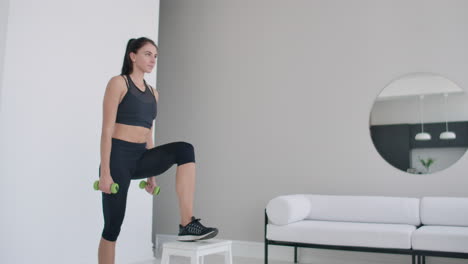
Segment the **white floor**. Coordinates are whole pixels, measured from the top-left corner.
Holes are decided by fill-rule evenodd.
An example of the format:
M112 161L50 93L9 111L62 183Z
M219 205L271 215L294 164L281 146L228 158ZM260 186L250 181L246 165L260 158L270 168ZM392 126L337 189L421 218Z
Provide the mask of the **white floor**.
M468 263L467 260L460 259L438 258L431 258L426 260L426 263L431 264L442 264L440 263L449 264L453 264ZM263 259L252 259L240 257L233 257L233 264L264 264ZM205 257L205 264L223 264L224 262L223 256L213 255L215 256L211 256ZM190 264L189 258L177 257L171 257L170 264ZM140 262L130 263L133 264L160 264L160 260L151 260ZM289 262L269 260L269 264L293 264L293 261Z
M240 257L234 257L233 260L233 264L264 264L264 260L262 259L252 259ZM205 257L205 263L203 264L223 264L224 262L224 257L220 255L211 255L213 256L209 256ZM171 257L170 262L170 264L190 264L190 262L188 258L180 257ZM158 259L154 259L156 260L148 260L148 261L132 263L133 264L160 264L160 260ZM268 264L290 264L294 262L288 262L274 261L270 260Z
M427 264L453 264L468 263L468 261L464 259L436 258L429 258L425 260ZM233 264L264 264L263 259L258 259L239 257L233 257ZM224 264L224 257L220 255L214 255L205 257L205 264ZM171 257L170 264L190 264L189 258L179 257ZM130 264L160 264L160 259L153 259L155 260L150 260L139 262L135 262ZM293 261L289 262L269 260L269 264L293 264ZM384 263L399 263L397 262L387 262L375 262L375 264ZM304 264L311 262L300 262ZM348 262L347 261L342 263L344 264ZM405 264L411 262L407 261ZM369 261L364 263L370 263ZM316 261L312 263L317 263ZM336 261L332 263L337 263Z

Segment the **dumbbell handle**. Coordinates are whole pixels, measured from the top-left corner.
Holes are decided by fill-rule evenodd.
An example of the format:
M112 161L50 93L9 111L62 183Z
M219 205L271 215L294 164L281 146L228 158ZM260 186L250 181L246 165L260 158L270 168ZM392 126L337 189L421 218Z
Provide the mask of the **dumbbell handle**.
M111 186L111 192L112 194L116 194L119 190L119 185L117 183L113 183ZM93 187L95 191L99 190L99 180L98 180L94 182Z
M140 189L143 189L149 184L145 181L140 181L139 185ZM158 195L160 192L160 187L158 186L156 186L153 191L153 195Z

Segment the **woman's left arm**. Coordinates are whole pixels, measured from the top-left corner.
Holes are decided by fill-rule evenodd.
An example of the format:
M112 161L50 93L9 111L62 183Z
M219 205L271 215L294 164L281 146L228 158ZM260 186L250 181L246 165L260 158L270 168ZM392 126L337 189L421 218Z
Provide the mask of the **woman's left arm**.
M154 189L157 185L156 180L154 175L153 177L149 177L147 180L147 185L145 188L148 193L152 194ZM147 137L146 144L146 148L149 149L153 148L154 146L153 136L154 134L154 125L153 127L152 125L151 130ZM156 90L151 87L151 89L153 89L156 100L158 103L159 95Z
M145 186L145 190L150 194L152 194L157 185L156 181L155 176L151 176L153 177L148 177L146 183L147 181L147 185ZM153 131L154 126L152 126L151 130L148 136L147 137L146 145L146 149L151 149L154 147L154 143L153 141L154 129Z
M150 132L147 137L146 144L146 149L152 149L154 146L154 142L153 138L154 132L154 126L152 126Z
M154 147L154 142L153 138L154 132L154 125L153 127L152 125L151 130L147 137L146 144L147 142L146 147L148 149L150 149ZM159 99L159 95L158 93L155 89L150 86L150 87L153 91L153 93L155 97L157 104Z

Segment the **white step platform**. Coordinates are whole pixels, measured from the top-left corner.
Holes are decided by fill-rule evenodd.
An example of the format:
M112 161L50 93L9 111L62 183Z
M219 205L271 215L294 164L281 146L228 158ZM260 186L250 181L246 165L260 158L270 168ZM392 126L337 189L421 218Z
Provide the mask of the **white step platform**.
M189 257L192 264L204 264L204 256L214 254L220 253L224 254L225 264L232 264L232 241L226 240L211 239L211 240L192 242L172 242L164 243L163 246L161 264L170 264L170 256L180 256Z

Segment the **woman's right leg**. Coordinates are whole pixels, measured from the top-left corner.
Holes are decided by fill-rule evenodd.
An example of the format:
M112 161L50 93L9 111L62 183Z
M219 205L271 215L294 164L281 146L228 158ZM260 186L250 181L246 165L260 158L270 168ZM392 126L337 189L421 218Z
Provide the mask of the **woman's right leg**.
M115 251L116 241L120 233L121 228L125 215L127 196L133 171L134 171L137 161L141 155L138 155L138 152L144 153L144 144L132 143L114 139L113 138L110 161L110 170L113 181L119 185L119 191L115 194L110 194L102 193L102 204L104 219L104 225L98 251L98 256L99 264L114 264L115 258ZM136 149L138 151L132 151Z
M125 215L127 194L129 186L130 180L126 181L122 178L113 176L114 181L119 184L119 191L115 194L102 194L103 200L104 226L99 246L98 255L99 264L115 264L115 247L117 238L120 232L121 227Z
M129 186L129 180L127 184L122 180L113 180L119 184L119 192L115 194L107 194L103 193L103 204L104 222L104 226L98 250L98 256L99 264L115 264L115 247L117 238L120 232L121 227L125 215L127 194Z
M116 242L109 241L103 238L101 238L98 251L98 263L101 264L111 264L115 263L115 248Z

